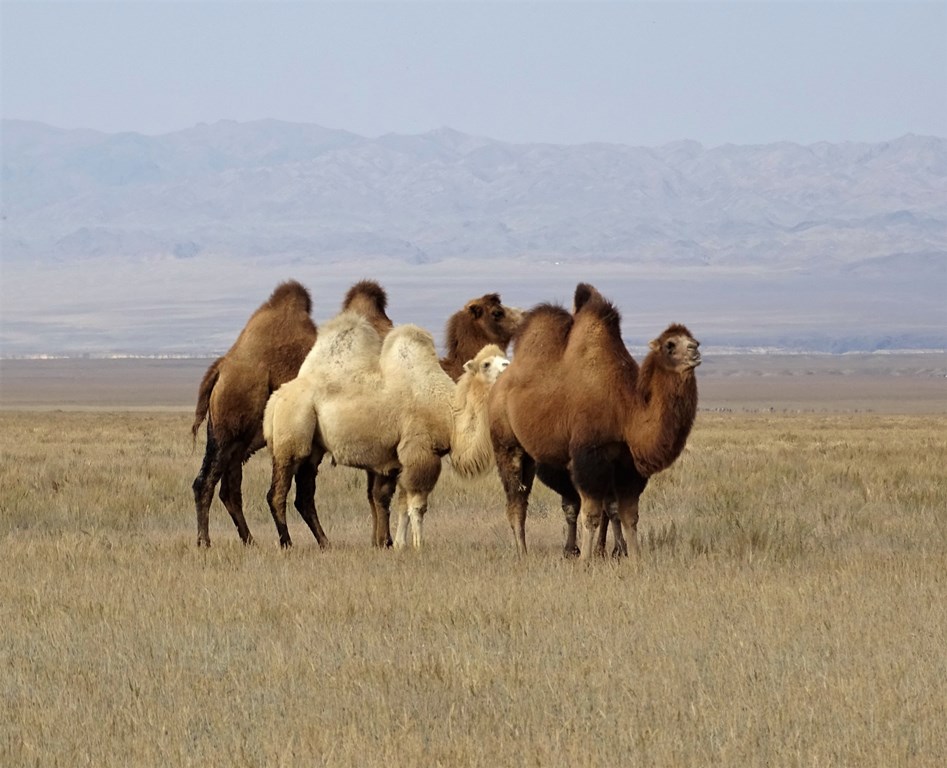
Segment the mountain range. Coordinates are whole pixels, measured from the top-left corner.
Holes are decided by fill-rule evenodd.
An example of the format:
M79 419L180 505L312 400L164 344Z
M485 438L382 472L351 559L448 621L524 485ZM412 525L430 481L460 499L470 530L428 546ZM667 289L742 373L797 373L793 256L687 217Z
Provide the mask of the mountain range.
M268 120L246 123L225 121L158 136L61 129L30 121L2 121L2 354L217 351L280 278L292 276L339 291L352 276L380 276L398 288L406 316L439 326L458 301L495 289L523 303L553 299L568 302L576 280L595 280L635 324L634 339L669 319L697 318L721 344L828 350L947 347L947 139L907 135L887 142L702 146L689 140L659 146L511 144L443 128L418 135L363 136L317 126ZM332 314L339 297L332 295L323 314ZM176 311L161 328L162 307ZM121 331L123 313L132 310L131 323ZM144 304L149 333L139 327Z

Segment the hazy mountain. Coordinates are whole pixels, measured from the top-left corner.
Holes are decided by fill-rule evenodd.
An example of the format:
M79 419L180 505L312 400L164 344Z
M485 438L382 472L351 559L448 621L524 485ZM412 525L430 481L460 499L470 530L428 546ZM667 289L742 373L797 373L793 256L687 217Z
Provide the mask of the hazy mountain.
M882 143L702 147L691 141L650 148L605 144L567 146L510 144L442 129L415 136L388 135L373 139L338 130L268 120L250 123L221 122L158 136L61 130L35 122L2 121L3 277L31 291L27 270L76 270L79 263L101 265L151 265L131 279L161 274L169 282L184 261L231 264L234 270L255 267L255 291L222 278L219 293L259 296L234 312L245 316L270 288L265 268L298 265L337 268L382 260L391 266L436 265L490 274L498 269L533 286L537 263L568 267L570 274L649 275L713 288L722 333L731 341L747 331L738 317L747 294L734 292L732 274L757 274L749 306L761 295L778 295L787 309L853 298L872 320L884 325L883 307L892 305L891 324L867 335L945 346L943 301L947 282L947 139L909 136ZM828 347L861 334L861 322L839 315L834 321L858 324L834 333L817 320L818 330L786 328L780 338L809 339L824 333ZM22 291L11 297L5 286L4 305L13 304L18 324L30 313ZM10 335L10 310L4 309L4 352L20 350L22 337ZM519 290L527 299L570 298L566 279L553 297ZM89 300L94 302L98 281L90 275ZM726 311L734 312L733 328L726 332ZM914 303L905 316L901 295ZM760 338L776 340L770 327Z

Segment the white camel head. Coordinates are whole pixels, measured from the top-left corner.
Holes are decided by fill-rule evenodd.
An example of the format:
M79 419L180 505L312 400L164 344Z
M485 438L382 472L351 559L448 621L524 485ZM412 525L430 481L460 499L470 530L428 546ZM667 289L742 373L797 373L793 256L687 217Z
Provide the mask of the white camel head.
M483 346L474 359L464 362L464 372L483 377L487 384L492 385L503 371L509 366L510 362L504 355L500 347L494 344Z

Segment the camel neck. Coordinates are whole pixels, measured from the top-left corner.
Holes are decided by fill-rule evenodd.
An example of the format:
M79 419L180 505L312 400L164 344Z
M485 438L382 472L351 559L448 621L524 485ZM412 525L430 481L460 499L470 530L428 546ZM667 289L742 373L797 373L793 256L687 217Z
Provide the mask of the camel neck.
M680 455L693 424L696 413L697 397L696 380L691 370L683 374L662 369L648 356L640 370L637 389L638 407L634 409L625 430L625 438L639 471L647 477L666 468Z

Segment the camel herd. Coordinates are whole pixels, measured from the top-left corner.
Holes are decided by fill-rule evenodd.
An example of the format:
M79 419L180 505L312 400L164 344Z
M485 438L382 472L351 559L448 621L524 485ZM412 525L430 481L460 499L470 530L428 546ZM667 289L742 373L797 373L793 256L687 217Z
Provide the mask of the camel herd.
M387 294L377 282L366 280L351 286L337 315L317 329L311 317L312 303L308 291L296 281L281 283L251 317L229 351L210 365L200 384L192 435L207 419L205 456L193 486L200 546L210 546L209 511L216 486L244 544L253 542L242 508L242 464L264 445L272 455L272 482L266 498L283 547L293 545L285 519L290 484L296 481L295 507L322 548L328 544L314 501L321 460L365 470L375 547L406 547L409 527L414 547L420 547L428 498L441 473L444 456L461 477L476 477L496 466L506 497L506 509L518 552L526 553L525 522L529 495L535 476L560 495L567 525L565 555L584 557L605 552L608 529L614 533L614 554L637 554L638 502L650 476L669 466L681 453L697 413L696 368L701 362L698 343L683 325L673 324L654 340L640 367L623 344L618 309L589 284L578 284L572 310L544 303L527 312L505 306L495 292L466 302L446 323L445 357L439 359L432 334L414 324L394 325L387 313ZM399 521L393 538L390 529L390 510L394 499ZM504 356L512 340L512 362Z

